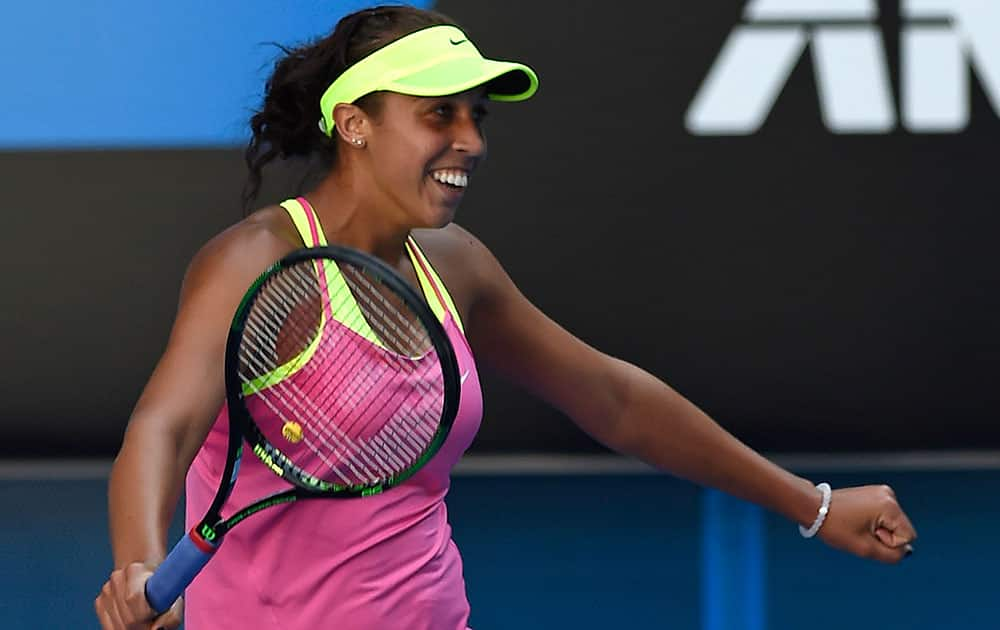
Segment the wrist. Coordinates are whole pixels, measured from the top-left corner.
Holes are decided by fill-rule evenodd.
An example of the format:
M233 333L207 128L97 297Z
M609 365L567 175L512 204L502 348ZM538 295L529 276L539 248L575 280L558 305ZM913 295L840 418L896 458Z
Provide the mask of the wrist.
M785 500L785 504L781 512L785 517L797 524L808 528L813 522L822 504L822 494L816 487L814 482L802 477L794 476L793 491L788 492Z
M815 518L807 525L799 524L799 533L805 538L812 538L817 534L823 525L829 512L832 496L832 489L828 483L824 482L815 486L816 491L820 493L820 504L815 513Z

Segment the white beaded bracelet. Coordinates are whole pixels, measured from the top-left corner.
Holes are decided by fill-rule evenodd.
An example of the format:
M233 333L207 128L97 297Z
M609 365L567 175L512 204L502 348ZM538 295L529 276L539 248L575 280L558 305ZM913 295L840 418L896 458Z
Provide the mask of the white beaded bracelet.
M811 527L807 529L799 524L799 532L805 538L811 538L815 536L823 524L829 511L832 494L831 486L827 483L823 482L814 486L822 493L822 502L816 518Z

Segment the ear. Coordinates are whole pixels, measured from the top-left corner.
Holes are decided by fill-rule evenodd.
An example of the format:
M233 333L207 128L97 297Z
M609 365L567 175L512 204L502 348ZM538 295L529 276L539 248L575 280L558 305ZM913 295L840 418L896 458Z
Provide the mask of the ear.
M368 121L367 116L361 108L352 104L340 103L335 106L333 112L333 116L335 124L335 128L341 139L349 144L357 144L356 140L360 138L364 138L368 129Z

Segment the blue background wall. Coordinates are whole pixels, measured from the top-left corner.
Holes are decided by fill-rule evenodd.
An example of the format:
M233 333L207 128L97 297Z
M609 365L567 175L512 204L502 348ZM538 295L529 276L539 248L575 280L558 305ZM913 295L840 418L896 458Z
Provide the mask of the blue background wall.
M259 105L263 84L279 51L272 43L290 46L326 34L342 15L375 3L358 0L277 2L224 0L212 1L133 2L128 0L81 2L47 0L5 4L0 29L0 76L5 77L0 119L0 149L219 147L244 145L248 137L246 122L252 110ZM433 2L409 2L425 8Z
M851 557L799 537L794 525L757 509L666 476L652 474L457 476L448 500L455 539L463 555L475 630L640 628L674 630L935 630L997 627L996 576L1000 553L994 542L1000 507L993 501L1000 478L998 471L952 471L836 473L814 470L809 476L840 486L880 481L891 483L920 530L917 552L899 566L885 566ZM0 501L9 511L0 524L0 613L8 630L27 630L96 627L91 603L111 566L106 527L104 479L0 481ZM171 537L181 535L177 523Z

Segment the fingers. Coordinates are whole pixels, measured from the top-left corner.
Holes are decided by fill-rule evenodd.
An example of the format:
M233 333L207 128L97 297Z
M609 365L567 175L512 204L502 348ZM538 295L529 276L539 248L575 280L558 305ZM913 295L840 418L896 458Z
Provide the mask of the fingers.
M886 545L892 547L898 547L915 541L917 537L917 533L907 517L901 510L898 505L895 505L894 513L881 517L876 523L875 535Z
M898 548L902 549L905 557L912 555L914 548L910 541L914 539L907 539L885 528L880 528L876 530L875 535L878 540L883 546L895 549Z
M895 493L891 487L884 485L879 488L882 494L883 506L872 525L872 533L876 542L872 551L873 558L883 562L895 563L912 554L914 549L912 543L917 537L915 529L899 504Z
M137 620L149 620L155 615L145 595L145 582L153 572L145 564L139 563L132 563L125 568L125 576L127 592L125 602L131 617Z
M123 616L122 609L119 603L123 580L123 571L114 571L103 586L101 592L95 600L95 611L101 624L102 630L121 630L126 628L128 623L127 616Z
M164 613L153 621L152 626L153 630L171 630L179 627L183 619L183 601L180 597L168 611Z
M893 490L888 486L881 486L880 489L883 495L883 505L877 516L872 523L872 533L883 545L893 548L898 548L910 544L917 538L917 534L912 524L900 506Z
M154 613L146 600L144 590L145 582L151 573L143 563L133 563L121 569L117 569L112 572L95 601L95 612L103 630L127 630L132 628L143 627L154 617Z
M913 525L901 508L892 488L886 485L846 488L835 491L827 519L819 534L822 539L832 546L866 558L888 563L896 563L912 553L912 544L917 535Z
M912 547L907 544L902 545L898 547L891 547L881 543L880 541L873 539L866 554L862 554L872 559L889 564L894 564L899 562L912 553Z
M95 607L95 611L102 629L103 630L114 630L121 627L120 621L115 621L118 619L117 612L113 614L114 608L112 603L109 609L109 604L104 595L107 584L102 589L102 593L96 598L94 603Z
M912 552L912 543L916 537L911 537L892 530L885 527L880 527L875 530L874 534L880 543L888 547L895 548L902 547L907 548Z

